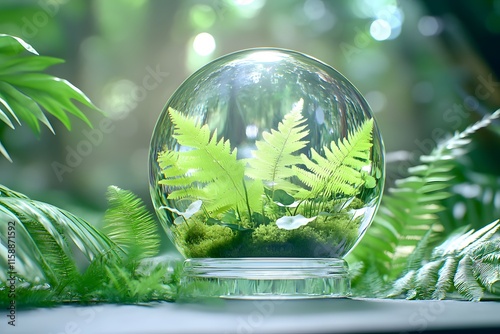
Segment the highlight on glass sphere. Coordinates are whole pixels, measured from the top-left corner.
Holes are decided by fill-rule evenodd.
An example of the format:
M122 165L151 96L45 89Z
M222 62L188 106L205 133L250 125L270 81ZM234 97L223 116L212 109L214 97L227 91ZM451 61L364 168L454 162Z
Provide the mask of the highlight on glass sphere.
M152 137L150 153L150 189L155 209L166 232L180 252L187 258L245 258L274 257L310 258L342 258L351 250L369 226L379 204L384 181L384 151L381 137L369 106L357 89L342 75L331 67L313 58L294 51L262 48L245 50L224 56L206 65L189 77L171 96L158 120Z

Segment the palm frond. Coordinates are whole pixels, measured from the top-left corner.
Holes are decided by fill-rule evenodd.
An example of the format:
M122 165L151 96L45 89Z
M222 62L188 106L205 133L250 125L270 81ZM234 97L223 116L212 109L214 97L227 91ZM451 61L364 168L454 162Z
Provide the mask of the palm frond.
M104 229L109 233L109 237L99 232L83 220L65 211L45 203L34 201L24 195L0 185L0 291L7 289L7 275L15 269L15 276L24 283L16 287L16 301L18 307L31 306L44 306L62 302L139 302L155 300L172 300L176 298L178 281L178 263L161 259L150 259L158 252L159 238L155 223L140 199L132 193L112 186L108 190L109 209L105 212ZM80 273L76 263L75 245L86 255L90 263L84 273ZM10 305L6 294L0 294L0 306ZM9 257L15 242L15 256Z
M131 192L114 186L110 186L107 191L108 205L108 209L105 214L103 230L106 234L125 254L126 261L138 261L144 258L149 257L156 256L159 250L160 239L159 238L157 225L151 214L147 210L141 200Z
M39 53L29 44L22 39L18 37L6 34L0 34L0 52L1 54L10 56L17 55L23 52L27 51L36 55Z
M69 247L65 237L61 230L58 235L54 236L48 232L44 225L35 220L25 219L23 225L33 241L32 247L36 248L40 257L40 261L46 277L48 279L48 283L54 286L58 289L62 289L71 282L75 280L80 275L74 259L74 255L72 251Z
M21 121L28 125L35 134L39 134L41 130L40 123L44 124L50 131L54 132L51 124L44 112L51 114L61 121L67 129L71 129L71 122L67 113L75 115L90 126L90 122L83 112L78 109L72 100L77 101L92 109L98 110L83 92L66 80L46 74L37 73L64 61L60 59L41 56L28 44L21 39L10 35L0 34L0 121L14 130L14 123L21 124ZM6 149L0 141L0 153L8 160L12 161ZM32 53L27 55L22 54L26 52Z
M15 242L16 250L16 270L20 276L32 281L37 277L45 279L53 283L62 283L73 277L76 271L76 267L72 263L76 262L71 247L73 243L90 261L97 256L111 252L113 243L106 236L99 232L90 224L66 211L45 203L32 200L25 196L0 185L0 223L1 227L0 236L3 246L8 249L9 244ZM3 262L0 275L6 275L9 268L8 263ZM15 234L7 234L12 230Z

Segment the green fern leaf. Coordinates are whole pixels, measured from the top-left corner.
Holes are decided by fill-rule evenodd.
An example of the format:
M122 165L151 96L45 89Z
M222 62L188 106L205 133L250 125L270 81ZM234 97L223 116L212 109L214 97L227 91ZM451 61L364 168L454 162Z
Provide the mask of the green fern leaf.
M434 261L428 262L422 265L420 269L417 272L415 279L415 286L416 294L422 299L429 299L432 295L435 290L439 276L439 272L441 268L444 261L441 259L439 259Z
M247 213L251 216L251 210L260 210L263 191L262 183L258 180L252 181L244 179L244 164L236 158L236 149L231 151L230 143L222 138L218 141L216 131L211 134L207 125L201 126L197 125L193 119L185 116L170 107L168 111L175 128L175 132L173 136L179 144L190 149L185 151L174 153L168 150L159 154L158 162L165 178L158 183L172 187L168 199L175 199L186 198L192 200L202 200L206 210L212 213L224 212L231 208L236 208Z
M325 197L329 197L333 194L343 197L356 195L359 191L359 188L364 182L361 169L369 164L370 150L372 142L373 118L364 122L358 129L336 144L332 141L329 148L324 145L325 158L313 149L311 149L311 159L304 154L301 155L302 161L307 170L294 166L293 170L301 182L305 184L309 189L300 191L295 197L304 199L317 197L321 195Z
M85 94L66 80L38 72L63 61L56 58L38 56L37 52L28 44L18 37L0 34L0 121L14 129L13 120L20 125L23 120L37 136L41 130L40 123L44 124L50 131L54 132L51 124L45 115L44 111L50 113L62 122L68 130L72 129L68 113L75 115L90 126L90 121L74 104L73 99L92 109L98 110ZM5 148L0 141L0 153L10 161L12 161ZM26 51L31 52L31 55L22 55Z
M430 245L432 241L435 234L433 229L429 229L426 233L418 243L411 254L408 256L406 270L412 270L416 271L422 267L422 263L429 257L429 253Z
M454 277L454 284L457 291L468 299L472 301L479 301L483 295L483 289L477 281L475 276L473 273L473 264L470 256L466 255L459 261L456 273Z
M278 130L271 129L271 132L263 132L262 136L264 140L256 142L257 150L253 151L254 157L248 160L249 167L245 173L251 178L263 181L266 186L270 189L272 198L275 189L280 189L293 194L299 189L287 179L295 175L291 167L301 163L301 158L294 154L304 148L308 144L304 139L309 132L306 128L305 121L301 113L303 106L303 100L301 99L293 110L284 116L283 120L278 125Z
M440 269L438 273L438 277L434 291L432 295L432 299L441 300L445 298L448 291L450 291L453 286L453 279L455 274L457 270L458 262L455 257L447 257L443 265Z
M415 278L417 274L415 270L409 270L407 273L395 281L393 283L390 291L383 297L395 298L393 297L398 297L409 291L415 291ZM413 297L414 293L410 293L409 298Z
M451 292L456 291L465 299L476 301L482 299L484 289L495 294L500 294L494 287L500 280L500 242L491 239L500 228L500 221L496 221L476 231L465 228L458 229L450 235L439 245L435 247L430 257L421 258L420 268L414 269L415 265L409 266L404 274L392 284L392 290L400 294L407 292L407 298L418 299L445 299ZM406 278L410 275L414 279L410 281ZM395 296L390 294L389 298Z
M486 266L481 268L481 264L487 261L488 254L500 252L500 244L494 244L489 242L500 228L499 220L489 224L477 231L472 230L468 230L464 227L459 229L453 233L440 245L434 249L431 259L447 259L440 271L440 277L438 281L435 293L433 295L434 298L444 298L446 292L450 291L453 285L461 295L470 300L479 300L485 287L488 288L490 282L494 283L499 268L494 265L490 267Z
M500 239L491 240L482 244L471 252L471 258L474 259L473 266L474 273L480 282L488 291L496 294L500 294L500 290L493 288L500 280Z
M108 209L105 214L103 230L110 239L116 243L125 253L127 261L133 262L147 257L151 257L158 254L160 241L157 226L152 216L147 210L141 200L130 191L123 190L115 186L110 186L107 191L108 205Z
M436 233L443 229L437 214L444 209L442 202L451 195L447 190L453 185L454 180L452 170L455 166L453 160L465 153L463 148L470 143L469 136L479 129L488 125L495 119L500 116L500 109L494 113L474 124L440 144L428 155L420 156L421 164L409 169L410 176L396 182L395 188L389 190L389 194L385 194L378 212L373 221L372 225L356 248L350 254L347 259L350 263L357 261L366 261L365 267L376 266L382 275L386 276L389 282L400 276L407 266L409 257L416 248L420 240L431 230Z

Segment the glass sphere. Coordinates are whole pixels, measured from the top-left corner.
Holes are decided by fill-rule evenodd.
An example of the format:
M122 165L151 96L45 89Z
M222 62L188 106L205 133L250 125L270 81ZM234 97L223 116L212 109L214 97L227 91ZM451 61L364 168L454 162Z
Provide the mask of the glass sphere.
M353 248L370 224L380 202L384 181L384 149L380 133L369 106L357 89L341 74L331 67L311 57L289 50L263 48L239 51L214 60L190 76L171 96L157 122L152 138L150 152L150 190L155 210L166 232L179 251L187 258L342 258Z

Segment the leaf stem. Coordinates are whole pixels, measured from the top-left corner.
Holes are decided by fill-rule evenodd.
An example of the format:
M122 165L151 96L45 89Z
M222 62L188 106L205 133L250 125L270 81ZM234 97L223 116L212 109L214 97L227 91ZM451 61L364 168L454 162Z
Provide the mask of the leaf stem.
M245 200L249 217L250 221L251 221L254 228L255 228L255 223L252 218L252 215L250 206L248 197L248 193L245 181L244 182L244 178L242 181L245 194Z

